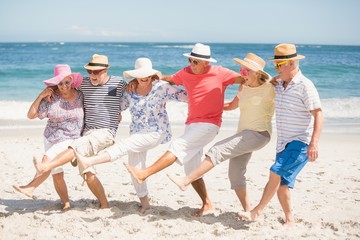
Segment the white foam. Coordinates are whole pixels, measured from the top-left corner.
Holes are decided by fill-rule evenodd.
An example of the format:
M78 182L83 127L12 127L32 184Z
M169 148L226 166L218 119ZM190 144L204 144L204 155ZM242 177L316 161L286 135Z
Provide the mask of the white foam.
M325 120L328 126L330 123L341 128L347 128L351 125L360 127L360 98L356 97L340 99L335 98L331 99L323 99L322 104ZM18 101L0 101L1 106L0 117L0 125L7 125L13 121L20 121L27 120L21 123L26 124L28 121L31 124L36 123L36 120L29 121L27 118L27 112L32 102ZM170 121L173 126L184 126L187 116L187 104L179 102L167 102L167 109ZM238 109L231 111L224 111L223 116L223 123L222 127L232 128L236 128L240 114ZM131 120L129 111L124 111L122 122L125 124L129 124ZM273 127L274 125L275 118L273 120Z

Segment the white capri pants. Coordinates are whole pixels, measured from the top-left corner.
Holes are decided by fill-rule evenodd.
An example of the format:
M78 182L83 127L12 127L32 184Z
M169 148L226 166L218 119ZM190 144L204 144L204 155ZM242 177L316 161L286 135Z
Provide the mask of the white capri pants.
M50 142L44 137L44 144L45 154L49 159L50 161L63 151L67 150L68 146L75 140L71 139L65 140L61 142L54 144ZM51 170L51 174L54 175L63 172L63 168L62 167L58 167Z
M246 188L246 181L245 174L247 169L247 165L251 157L253 151L260 149L266 145L270 140L270 134L266 131L259 132L250 130L244 130L230 137L218 142L212 147L209 150L206 154L211 160L214 165L218 164L230 158L228 175L231 185L231 189L235 189Z
M110 155L111 161L115 161L119 159L123 156L128 155L128 159L129 165L133 166L139 169L142 169L146 167L146 159L147 151L157 146L161 143L165 136L166 135L161 133L155 132L146 132L144 133L136 133L125 139L123 139L111 146L101 151L99 154L102 152L106 152ZM145 181L140 185L131 174L132 181L138 197L140 198L144 197L148 195L147 183Z
M185 130L183 135L173 141L172 142L168 150L174 154L177 158L177 163L184 166L185 173L188 174L192 172L201 162L203 153L203 149L208 143L212 141L219 131L219 127L217 125L210 123L190 123L192 124L186 125Z

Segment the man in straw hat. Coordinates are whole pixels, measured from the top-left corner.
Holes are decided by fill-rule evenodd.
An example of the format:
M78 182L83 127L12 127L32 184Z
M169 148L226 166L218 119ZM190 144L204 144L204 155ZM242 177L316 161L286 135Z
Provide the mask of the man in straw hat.
M188 117L186 121L186 126L184 134L177 139L173 140L167 152L160 157L154 164L144 169L138 169L126 164L127 169L135 178L140 183L144 182L146 178L158 172L176 162L184 166L186 175L196 168L201 162L203 147L214 139L218 132L221 124L224 104L224 93L227 86L231 84L243 82L243 78L237 73L231 70L218 66L213 66L209 63L217 61L211 57L210 46L197 43L193 48L191 53L185 53L184 56L188 58L189 65L172 76L167 76L162 78L177 85L183 85L188 94ZM212 204L207 194L205 183L201 177L192 183L192 185L200 197L203 203L202 208L194 214L200 217L206 211L212 209Z
M323 117L319 95L313 83L303 75L299 67L299 61L305 57L297 53L295 45L291 44L280 44L275 47L274 53L274 57L270 59L275 65L275 70L279 73L277 82L279 83L275 86L275 105L277 132L276 162L270 167L270 176L265 188L261 199L258 205L249 212L246 212L240 215L245 218L255 222L265 207L276 193L285 215L284 225L291 225L295 223L291 206L291 201L289 188L293 188L295 183L296 177L308 161L314 162L318 157L318 144L323 126Z
M96 154L101 150L112 145L115 141L115 137L120 119L120 101L123 95L127 83L120 77L116 76L110 76L107 74L110 67L107 56L94 54L89 63L84 66L90 77L84 78L80 88L84 96L84 104L85 118L83 135L72 143L67 150L57 155L52 161L44 163L37 163L35 166L39 173L44 173L54 168L62 165L73 160L76 152L84 156L91 156ZM109 207L103 186L96 176L93 167L82 171L82 175L91 191L97 198L100 204L100 208L107 208ZM71 163L76 166L76 161Z

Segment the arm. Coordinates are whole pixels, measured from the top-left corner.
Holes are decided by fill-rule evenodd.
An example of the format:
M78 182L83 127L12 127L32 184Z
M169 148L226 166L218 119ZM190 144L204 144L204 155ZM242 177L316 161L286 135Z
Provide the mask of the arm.
M173 100L181 102L188 102L188 96L186 91L173 86L167 82L165 81L163 81L164 85L163 85L158 88L158 91L162 91L161 95L165 97L165 99L169 100Z
M126 89L127 92L133 93L135 92L138 85L138 81L135 79L132 80L127 84Z
M231 100L233 101L229 103L225 103L224 106L224 110L228 111L229 110L233 110L237 108L238 108L239 100L239 99L236 95L233 100Z
M30 107L28 111L27 116L29 119L33 119L37 118L39 114L38 115L38 110L42 99L46 98L49 99L53 94L53 89L49 87L47 87L42 91L34 101Z
M278 76L274 76L270 81L270 83L274 86L276 86L280 83L277 81L280 77L280 75L276 75Z
M246 81L245 80L241 75L239 75L235 78L234 83L235 84L242 84Z
M309 161L313 162L314 161L318 158L318 144L323 127L323 114L321 109L314 109L316 110L312 110L311 113L314 117L314 128L310 143L309 144L307 152L308 158L309 156Z
M165 81L171 84L172 85L174 85L174 82L172 80L172 76L170 75L165 75L163 76L162 76L161 80Z
M120 123L122 120L122 116L121 112L119 112L118 117L118 122Z

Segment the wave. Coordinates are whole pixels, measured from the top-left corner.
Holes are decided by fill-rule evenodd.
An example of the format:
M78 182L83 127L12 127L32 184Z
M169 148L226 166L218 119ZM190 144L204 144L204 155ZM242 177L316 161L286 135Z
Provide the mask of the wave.
M360 106L360 97L351 97L349 98L342 98L322 99L322 106L324 114L325 119L339 120L344 119L360 121L360 108L357 106ZM32 103L27 101L14 101L2 100L0 103L2 107L0 113L0 120L23 120L27 119L27 112ZM175 102L169 102L167 105L167 109L171 122L180 123L184 123L186 119L187 115L187 104L183 103ZM238 110L232 111L225 111L223 115L223 121L237 121L240 114ZM128 111L123 112L123 121L130 122L130 115Z
M187 49L191 49L195 46L193 45L157 45L153 47L160 48L176 48Z
M351 97L347 98L339 98L323 99L322 102L322 106L324 113L325 118L344 119L360 119L360 110L359 106L360 102L360 98L358 97Z

